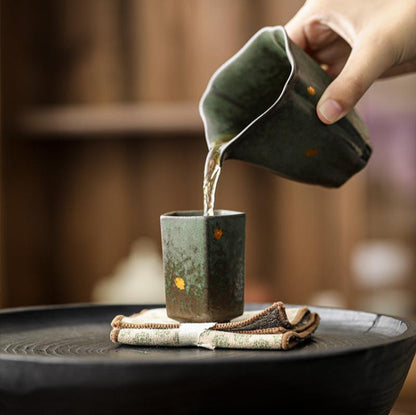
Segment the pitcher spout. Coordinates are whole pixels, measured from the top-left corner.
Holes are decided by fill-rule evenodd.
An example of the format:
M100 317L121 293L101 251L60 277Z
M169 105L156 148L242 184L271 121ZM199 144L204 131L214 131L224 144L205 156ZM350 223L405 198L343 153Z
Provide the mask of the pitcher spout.
M217 70L211 79L200 103L200 113L204 124L206 141L210 148L221 143L221 163L227 159L238 159L266 168L279 175L297 181L337 188L366 165L371 153L367 130L355 111L351 111L345 118L332 125L324 125L316 115L316 103L332 79L320 66L289 39L282 26L264 28L254 35L242 49Z

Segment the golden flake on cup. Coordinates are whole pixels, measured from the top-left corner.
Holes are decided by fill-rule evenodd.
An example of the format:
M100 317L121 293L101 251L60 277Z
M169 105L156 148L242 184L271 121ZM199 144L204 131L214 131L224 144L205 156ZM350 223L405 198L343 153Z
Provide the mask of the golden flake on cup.
M184 279L180 277L176 277L174 280L175 286L180 290L184 290L185 288L185 283Z

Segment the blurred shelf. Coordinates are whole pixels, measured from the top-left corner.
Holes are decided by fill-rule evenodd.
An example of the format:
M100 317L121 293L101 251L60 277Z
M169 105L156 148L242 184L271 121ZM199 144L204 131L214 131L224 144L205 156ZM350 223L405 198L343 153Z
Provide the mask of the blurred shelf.
M182 103L148 104L86 105L54 107L38 109L30 109L22 112L16 121L15 128L21 136L27 139L45 140L78 139L124 136L136 137L154 135L203 134L203 125L198 110L198 104L189 102L180 102Z

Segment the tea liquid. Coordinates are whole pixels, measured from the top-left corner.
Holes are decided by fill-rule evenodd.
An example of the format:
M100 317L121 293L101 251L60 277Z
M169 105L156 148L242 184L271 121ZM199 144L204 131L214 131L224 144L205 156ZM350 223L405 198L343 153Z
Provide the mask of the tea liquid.
M204 175L203 189L204 201L204 216L214 216L214 211L215 193L217 185L221 170L220 158L221 152L221 145L224 143L215 143L210 149L207 156L205 164Z

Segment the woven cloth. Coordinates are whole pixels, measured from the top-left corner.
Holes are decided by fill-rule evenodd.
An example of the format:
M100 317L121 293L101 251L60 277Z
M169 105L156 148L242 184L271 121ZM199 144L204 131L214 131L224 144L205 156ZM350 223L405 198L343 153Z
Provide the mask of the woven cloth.
M246 312L241 316L226 323L180 323L168 317L165 308L149 309L128 317L121 315L116 316L112 322L111 340L116 343L140 346L171 346L175 347L190 346L196 346L211 349L220 348L243 349L263 349L286 350L290 349L310 338L313 332L317 329L320 320L318 314L310 311L307 307L291 308L286 308L282 302L277 302L263 310Z

